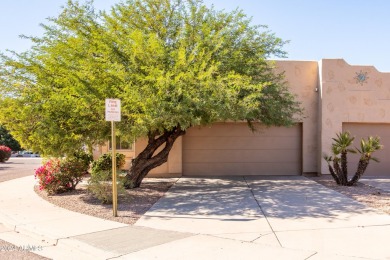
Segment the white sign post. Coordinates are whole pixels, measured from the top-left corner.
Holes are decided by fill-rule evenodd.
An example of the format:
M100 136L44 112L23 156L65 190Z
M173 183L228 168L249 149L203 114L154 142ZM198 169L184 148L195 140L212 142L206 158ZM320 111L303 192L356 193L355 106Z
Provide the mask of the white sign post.
M105 102L105 115L106 121L111 121L111 125L112 147L112 185L113 207L113 216L117 218L117 191L116 168L116 145L115 122L121 121L121 104L119 99L106 99Z

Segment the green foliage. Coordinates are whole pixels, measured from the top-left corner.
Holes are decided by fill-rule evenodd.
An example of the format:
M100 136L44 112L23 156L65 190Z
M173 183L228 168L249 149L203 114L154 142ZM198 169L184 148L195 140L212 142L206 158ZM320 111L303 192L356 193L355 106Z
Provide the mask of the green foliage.
M67 155L86 145L90 147L108 140L110 127L104 119L104 99L114 97L122 100L122 121L117 124L119 134L132 140L154 133L160 134L178 127L183 130L193 126L206 125L225 120L236 121L261 122L267 125L292 125L301 111L299 104L283 82L283 75L274 73L272 62L268 61L269 57L282 57L286 54L281 48L286 43L269 31L266 26L253 26L250 19L238 9L229 13L208 8L199 0L132 0L115 5L110 12L97 13L88 1L84 6L70 0L58 18L51 18L49 25L43 25L44 33L43 37L28 37L35 45L26 52L0 56L0 104L3 109L0 119L23 145L44 155Z
M333 161L333 157L326 154L325 155L324 153L323 158L328 164Z
M10 148L11 148L12 151L21 151L22 149L18 141L15 139L13 137L9 132L4 126L0 125L0 145L4 145Z
M6 162L11 156L11 152L12 152L10 148L8 146L0 145L0 162Z
M108 179L111 179L112 167L112 155L111 153L107 153L102 155L96 160L92 163L92 175L97 174L101 174L105 173L106 174ZM117 169L119 169L123 167L125 163L125 156L124 154L116 153L116 163Z
M102 155L96 160L92 164L92 169L91 176L88 182L88 191L95 197L105 204L108 203L112 203L112 153L107 153ZM124 175L121 171L117 171L117 177L118 183L117 187L118 195L125 193L124 184ZM125 163L125 154L116 153L116 165L118 170L123 167Z
M374 137L370 136L367 140L362 139L360 143L360 149L356 149L361 155L361 159L370 160L374 160L375 162L379 162L379 159L372 157L372 153L373 153L379 150L383 149L383 145L380 144L380 138L378 137Z
M61 183L67 183L68 190L73 190L75 189L77 184L82 180L84 176L88 171L89 166L84 160L74 157L70 157L61 160L60 165L61 178L60 179Z
M83 164L83 166L86 170L85 174L86 173L90 167L90 165L93 161L93 155L90 153L86 152L83 150L80 150L76 151L69 157L73 159L71 160L76 160Z
M355 138L354 136L353 138L349 132L343 132L341 133L337 133L336 135L337 137L331 139L334 141L332 145L332 153L333 151L334 155L338 155L345 152L356 153L356 150L347 148L353 143L353 142Z
M104 204L111 204L113 200L112 185L111 175L109 179L108 177L107 179L107 171L102 171L91 174L91 177L88 182L88 190L92 195L93 196L99 200ZM124 183L123 185L124 179L120 173L118 174L117 175L117 192L118 196L123 195L125 192Z

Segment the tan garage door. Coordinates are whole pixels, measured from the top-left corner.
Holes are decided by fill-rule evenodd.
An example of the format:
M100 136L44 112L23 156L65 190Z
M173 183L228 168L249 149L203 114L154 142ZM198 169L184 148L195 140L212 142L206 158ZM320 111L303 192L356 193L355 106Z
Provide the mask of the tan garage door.
M343 131L349 131L355 138L353 146L360 148L360 142L361 138L367 139L368 136L378 136L381 138L381 142L384 146L384 149L379 151L374 154L374 157L380 158L380 163L373 162L372 160L363 176L390 176L390 124L374 124L352 123L343 123ZM353 176L356 170L359 158L359 155L355 155L351 154L348 159L348 171L350 176Z
M183 144L183 175L188 176L205 175L210 176L233 175L298 175L302 173L301 166L302 162L301 155L302 132L300 124L290 128L281 127L261 128L256 133L251 132L246 123L223 123L213 125L212 127L196 128L189 129L184 137Z

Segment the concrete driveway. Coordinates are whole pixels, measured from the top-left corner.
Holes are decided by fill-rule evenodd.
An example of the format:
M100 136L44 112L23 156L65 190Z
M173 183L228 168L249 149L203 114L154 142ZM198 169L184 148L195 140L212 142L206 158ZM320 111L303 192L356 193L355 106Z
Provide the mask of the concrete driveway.
M158 257L158 259L212 259L209 253L214 252L219 259L232 259L236 256L243 258L243 251L247 246L247 252L252 252L251 259L257 259L252 253L259 249L259 259L277 259L275 257L287 259L353 259L357 258L378 259L390 259L388 244L390 240L390 219L389 215L365 206L334 191L301 176L293 177L244 177L222 178L181 178L165 196L156 203L136 224L136 226L196 234L181 240L164 244L131 254L131 258L143 259L147 257ZM237 256L237 243L242 245ZM274 250L268 256L266 248Z

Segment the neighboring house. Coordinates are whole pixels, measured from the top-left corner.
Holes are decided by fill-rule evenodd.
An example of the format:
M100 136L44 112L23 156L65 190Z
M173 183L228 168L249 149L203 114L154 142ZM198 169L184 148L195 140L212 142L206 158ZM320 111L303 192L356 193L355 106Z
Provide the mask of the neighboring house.
M259 127L258 132L252 133L245 123L218 123L208 127L187 129L187 134L177 140L169 156L168 162L150 172L150 176L198 176L245 175L297 175L317 173L329 174L327 164L323 159L323 152L330 154L331 139L339 132L347 130L356 137L355 146L359 146L359 138L371 135L379 135L385 148L375 155L382 161L378 163L372 162L366 171L366 175L390 175L390 136L390 73L381 73L371 66L351 66L342 59L324 59L318 62L312 61L277 61L278 71L285 71L286 79L291 90L302 103L304 109L305 117L302 122L291 128L281 127ZM142 151L146 144L146 140L140 139L131 148L124 151L129 164L130 160ZM356 169L359 155L350 155L349 171L353 174ZM108 147L102 147L96 152L101 153L109 151Z

